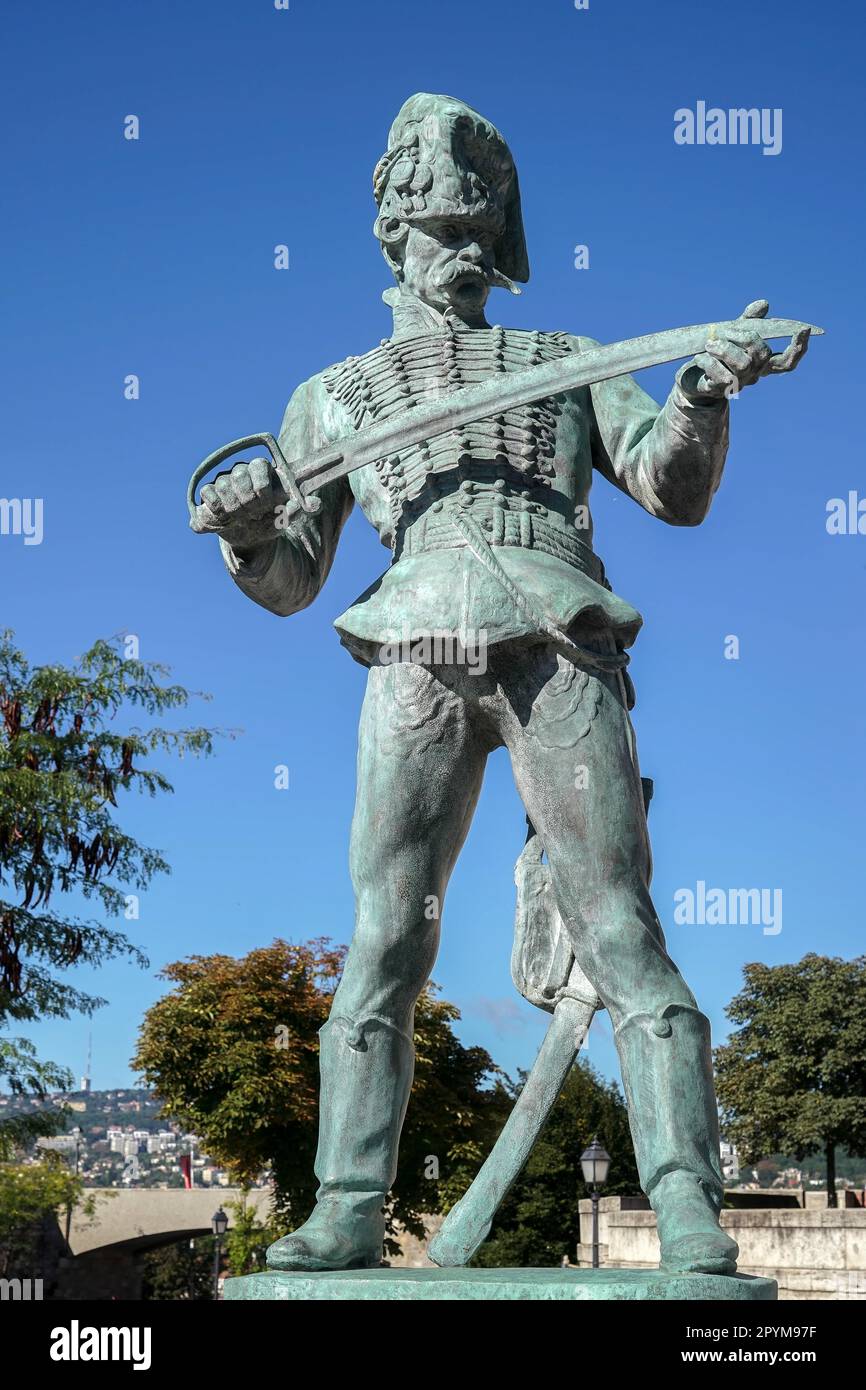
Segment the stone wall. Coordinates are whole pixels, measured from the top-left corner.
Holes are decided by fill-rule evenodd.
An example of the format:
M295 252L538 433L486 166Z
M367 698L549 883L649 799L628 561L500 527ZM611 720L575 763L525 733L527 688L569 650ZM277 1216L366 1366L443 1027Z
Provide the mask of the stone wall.
M784 1209L723 1210L722 1226L740 1244L740 1273L772 1277L779 1283L779 1299L845 1299L866 1300L866 1208L815 1209ZM655 1216L650 1209L635 1210L632 1204L638 1199L600 1198L599 1227L600 1262L616 1268L646 1268L658 1266L659 1253ZM591 1201L580 1201L581 1242L578 1248L578 1264L591 1265ZM628 1211L622 1207L626 1201L633 1208Z

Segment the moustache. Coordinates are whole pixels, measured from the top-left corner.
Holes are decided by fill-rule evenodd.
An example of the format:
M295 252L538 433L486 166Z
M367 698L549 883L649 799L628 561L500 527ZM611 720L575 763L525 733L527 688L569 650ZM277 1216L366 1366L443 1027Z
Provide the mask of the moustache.
M444 289L456 281L473 277L478 277L491 287L497 287L507 289L511 294L520 295L521 291L514 282L493 266L489 272L482 267L471 262L458 262L451 267L442 278L441 285Z
M488 272L482 267L474 263L466 261L456 261L445 272L442 278L442 285L446 286L462 279L479 278L488 283L489 279Z

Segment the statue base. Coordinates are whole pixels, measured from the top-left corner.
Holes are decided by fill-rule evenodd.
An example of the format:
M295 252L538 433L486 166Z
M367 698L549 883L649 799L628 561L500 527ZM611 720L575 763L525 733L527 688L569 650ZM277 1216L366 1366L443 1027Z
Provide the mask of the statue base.
M776 1301L778 1289L776 1281L765 1277L667 1273L654 1269L484 1268L381 1268L314 1273L270 1271L226 1279L223 1298L230 1300L492 1301L536 1300L713 1301Z

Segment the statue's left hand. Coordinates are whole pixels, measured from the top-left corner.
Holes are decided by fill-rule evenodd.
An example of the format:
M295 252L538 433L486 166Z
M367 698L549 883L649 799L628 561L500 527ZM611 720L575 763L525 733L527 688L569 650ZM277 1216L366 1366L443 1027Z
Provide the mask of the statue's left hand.
M682 390L690 398L700 400L730 398L738 394L743 387L754 384L761 376L792 371L806 352L811 330L806 326L798 332L784 352L776 355L761 336L759 327L741 323L708 340L705 352L699 354L679 372L677 379ZM740 320L760 319L767 315L769 306L767 301L761 300L748 305Z

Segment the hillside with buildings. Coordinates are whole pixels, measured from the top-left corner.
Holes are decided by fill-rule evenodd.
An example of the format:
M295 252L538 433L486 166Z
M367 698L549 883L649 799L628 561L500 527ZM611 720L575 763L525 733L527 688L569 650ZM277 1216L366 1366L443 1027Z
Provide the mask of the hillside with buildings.
M87 1088L74 1092L50 1095L47 1105L68 1111L67 1132L54 1139L39 1140L39 1147L54 1149L67 1155L89 1187L186 1187L185 1168L192 1186L223 1187L231 1185L226 1171L214 1165L200 1147L198 1138L164 1117L161 1103L148 1090L131 1088L98 1091ZM0 1096L0 1117L44 1110L47 1103L32 1097Z

